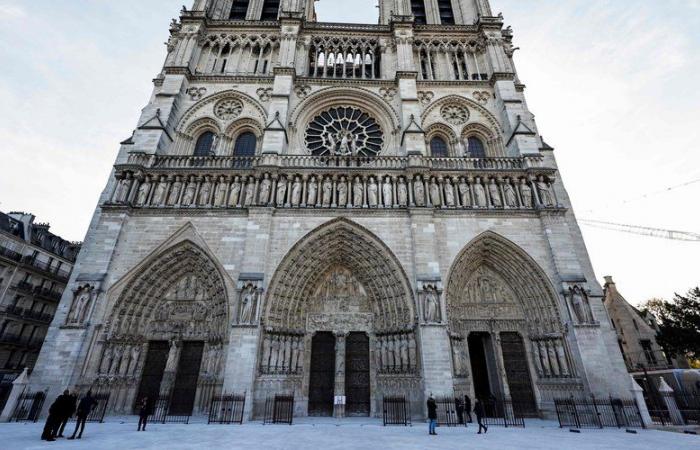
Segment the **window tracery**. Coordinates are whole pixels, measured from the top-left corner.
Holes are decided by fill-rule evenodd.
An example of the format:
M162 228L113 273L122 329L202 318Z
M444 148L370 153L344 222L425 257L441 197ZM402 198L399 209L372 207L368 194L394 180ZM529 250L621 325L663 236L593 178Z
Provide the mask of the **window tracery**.
M316 116L308 125L305 136L305 144L311 153L318 156L328 155L349 156L362 156L369 157L378 155L382 150L384 143L384 135L381 127L376 120L367 113L355 107L349 106L337 106L329 109Z

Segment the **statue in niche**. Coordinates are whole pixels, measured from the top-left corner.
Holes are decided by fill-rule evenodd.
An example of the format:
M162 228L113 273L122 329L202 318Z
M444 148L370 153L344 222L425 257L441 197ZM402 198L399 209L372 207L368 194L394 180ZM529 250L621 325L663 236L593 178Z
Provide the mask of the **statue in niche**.
M477 177L473 186L475 199L476 199L476 206L482 208L487 207L487 199L485 189L481 182L481 178Z
M239 323L244 324L249 324L252 322L253 310L257 294L255 287L251 284L249 285L242 291L241 296Z
M167 204L169 206L174 206L178 202L182 188L182 182L179 176L178 176L172 185L170 193L168 197Z
M271 181L269 175L265 174L260 184L258 200L259 205L264 206L268 204L270 200L271 188Z
M253 205L255 194L255 180L253 177L249 177L247 182L244 203L244 207L249 207Z
M78 324L82 324L86 317L87 312L91 302L92 296L92 288L86 285L86 286L79 288L75 294L72 309L69 316L69 323Z
M440 186L436 182L435 178L431 178L429 189L430 191L430 196L431 202L434 207L441 207L442 203L440 196Z
M188 183L183 196L182 203L185 206L189 206L193 203L196 192L196 188L197 186L196 182L191 179Z
M326 177L322 185L322 207L330 207L332 200L333 183L330 177Z
M555 206L555 202L549 185L546 181L543 176L539 176L536 181L536 185L541 202L543 207L551 207Z
M382 191L383 199L383 203L386 208L391 208L393 205L393 186L390 177L386 177L383 186Z
M347 201L348 193L347 182L344 176L342 176L338 184L338 206L347 206Z
M522 203L524 207L528 208L532 208L533 204L532 197L532 189L528 184L526 178L521 178L520 183L520 190L522 199Z
M149 177L146 177L140 187L138 192L136 205L140 206L144 206L148 199L148 193L149 195L151 185Z
M158 206L162 205L165 201L165 196L167 189L167 182L165 177L161 177L157 185L153 198L153 205Z
M370 207L378 207L378 187L374 179L374 177L370 177L367 188L368 192L367 197L368 195L368 203Z
M462 341L453 338L451 339L452 349L452 355L455 375L463 375L463 361L461 347L463 345Z
M201 186L199 196L199 205L204 206L208 205L210 197L211 191L211 183L207 177L204 182Z
M294 182L292 186L291 199L291 205L295 207L299 206L301 198L302 185L298 176L294 177Z
M278 207L283 207L285 203L287 188L287 181L286 177L280 177L278 181L277 187L276 198L276 202Z
M131 180L131 176L132 175L128 174L119 181L115 194L115 203L126 203L129 190L130 190Z
M408 206L408 192L406 184L403 177L399 178L397 190L399 206L404 207Z
M425 191L422 179L420 177L416 177L413 184L414 186L414 194L415 204L421 207L425 205Z
M491 198L492 203L494 207L502 207L503 205L501 197L499 190L499 186L497 185L496 181L493 177L489 184L489 191Z
M181 344L179 340L172 338L169 343L169 352L166 364L165 372L174 372L177 370L178 356L178 350Z
M241 184L240 179L237 175L230 187L229 196L229 207L235 207L240 203L238 203L242 187Z
M463 207L467 207L471 206L471 196L469 186L464 178L461 178L458 188L461 201Z
M505 201L505 205L511 208L517 207L517 197L514 189L511 183L511 181L509 177L503 185L504 197Z
M364 187L362 181L360 177L356 177L353 187L353 203L354 207L362 207L363 203Z
M225 206L226 195L227 191L227 186L226 182L225 177L221 176L219 179L215 192L214 201L214 205L217 207L221 207Z
M572 307L578 323L593 323L592 315L590 312L590 306L585 291L578 286L569 289Z
M312 176L309 181L307 188L308 193L307 198L307 206L313 206L316 204L318 187L316 180L314 176Z
M438 294L436 289L432 287L427 287L424 291L424 301L425 321L428 323L435 323L440 321L440 312L439 299Z
M445 196L445 200L446 206L450 207L454 207L455 205L455 198L453 186L450 179L445 179L444 184Z
M100 365L99 372L102 374L108 374L110 370L111 366L113 351L111 345L105 343L106 347L102 356L102 360Z

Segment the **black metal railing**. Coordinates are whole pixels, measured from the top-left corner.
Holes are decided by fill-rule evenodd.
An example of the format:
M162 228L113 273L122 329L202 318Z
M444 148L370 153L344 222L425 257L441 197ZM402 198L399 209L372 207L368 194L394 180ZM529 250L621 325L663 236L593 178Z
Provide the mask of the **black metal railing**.
M167 423L188 424L191 416L191 414L170 414L171 395L166 395L164 396L159 396L154 403L152 418L153 418L153 422L165 424Z
M110 393L99 393L92 396L95 404L87 418L87 422L98 423L103 423L107 408L109 403L110 397Z
M585 428L644 428L639 408L635 400L618 399L614 398L600 399L591 396L591 398L579 399L572 398L566 399L555 399L555 406L560 427Z
M210 407L208 421L209 424L243 424L246 394L242 394L213 396Z
M481 402L484 409L484 415L482 419L486 426L522 427L523 429L525 426L523 410L527 412L529 405L511 401L512 400L482 399Z
M9 248L2 246L0 246L0 256L3 256L14 261L18 262L22 259L22 255L19 253L9 249Z
M392 425L398 425L407 426L411 425L411 417L409 405L405 397L406 396L395 396L391 397L383 397L383 426Z
M700 395L696 393L690 394L681 394L676 392L674 395L678 408L684 420L687 425L700 425Z
M437 411L437 422L439 426L444 426L451 427L464 425L463 414L462 410L462 419L461 421L458 413L456 399L452 397L436 397Z
M46 398L46 393L41 391L37 392L25 392L20 395L10 420L10 422L37 422Z
M295 400L293 395L276 395L273 397L268 397L266 401L265 408L264 424L285 424L292 425L293 421L294 406Z

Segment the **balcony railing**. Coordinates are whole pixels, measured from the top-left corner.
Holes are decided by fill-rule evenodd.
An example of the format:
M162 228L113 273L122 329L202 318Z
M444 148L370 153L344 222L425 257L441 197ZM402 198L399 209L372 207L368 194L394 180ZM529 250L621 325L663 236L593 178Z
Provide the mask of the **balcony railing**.
M53 315L45 313L38 311L27 310L16 306L9 306L3 309L4 314L12 315L19 318L27 319L41 322L45 323L49 323L53 320Z
M25 265L29 266L39 271L57 278L62 281L67 281L70 275L69 271L57 267L53 267L47 262L43 262L36 259L31 256L24 256L21 262Z
M19 261L22 259L22 255L19 253L9 249L3 246L0 246L0 256L3 256L7 258L15 261Z

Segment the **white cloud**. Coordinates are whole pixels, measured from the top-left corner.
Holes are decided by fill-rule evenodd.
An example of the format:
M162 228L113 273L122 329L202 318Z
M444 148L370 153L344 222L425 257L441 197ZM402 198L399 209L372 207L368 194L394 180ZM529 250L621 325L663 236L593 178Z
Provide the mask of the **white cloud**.
M24 8L16 4L7 2L2 2L0 5L0 20L22 18L26 16L27 14Z

